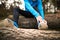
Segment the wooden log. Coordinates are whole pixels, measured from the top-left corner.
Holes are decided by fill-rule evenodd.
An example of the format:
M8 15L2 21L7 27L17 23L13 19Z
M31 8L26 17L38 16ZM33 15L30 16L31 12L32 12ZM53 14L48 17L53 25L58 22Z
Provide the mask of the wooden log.
M0 40L60 40L60 31L52 30L43 30L31 29L19 28L14 27L13 22L13 21L7 18L3 20L0 22ZM1 26L2 23L3 26Z
M45 17L46 21L47 19L48 24L48 28L51 29L59 29L60 27L60 13L56 13L58 14L46 14ZM26 27L35 27L38 28L36 27L37 25L36 19L32 18L25 18L24 16L20 16L19 19L19 24L22 28L23 26ZM13 15L9 15L8 18L13 19Z
M47 20L49 28L55 29L59 29L60 27L60 13L55 13L57 14L46 14L45 17L46 21Z
M30 28L37 28L36 25L37 27L37 23L35 18L27 18L23 16L19 16L19 21L18 19L19 27ZM13 15L9 15L8 18L13 20Z

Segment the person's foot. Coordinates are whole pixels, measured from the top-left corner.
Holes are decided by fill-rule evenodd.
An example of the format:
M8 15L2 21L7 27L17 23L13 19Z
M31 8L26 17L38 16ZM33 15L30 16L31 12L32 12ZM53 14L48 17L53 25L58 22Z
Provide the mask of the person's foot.
M48 29L48 26L46 21L45 20L41 22L38 22L38 29Z
M38 25L38 29L47 29L48 27L46 19L45 21L41 16L37 16L39 17L36 17Z

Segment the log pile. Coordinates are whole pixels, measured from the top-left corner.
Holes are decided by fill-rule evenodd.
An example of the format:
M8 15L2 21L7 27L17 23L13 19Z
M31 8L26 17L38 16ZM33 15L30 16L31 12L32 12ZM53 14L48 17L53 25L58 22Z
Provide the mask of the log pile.
M20 28L18 28L14 27L13 22L13 21L7 18L3 20L0 22L0 40L60 40L60 31L52 30L44 30L32 29Z

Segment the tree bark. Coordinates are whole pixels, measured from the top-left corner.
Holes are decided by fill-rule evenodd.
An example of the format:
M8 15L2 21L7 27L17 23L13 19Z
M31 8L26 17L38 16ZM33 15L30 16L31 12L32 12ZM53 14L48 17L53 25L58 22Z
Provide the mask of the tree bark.
M0 22L0 40L60 40L60 31L57 30L50 30L48 29L48 30L38 30L38 29L33 29L31 28L31 29L26 29L26 28L16 28L16 27L14 27L14 25L13 25L13 21L7 18L7 19L5 19ZM47 23L51 25L56 22L57 18L59 19L60 18L60 16L53 14L51 15L51 14L48 15L47 13L48 16L46 16L47 19L46 19L48 22L50 22L50 23ZM53 18L56 20L54 21ZM55 16L58 16L57 18ZM30 19L30 21L33 21ZM50 24L52 22L52 24ZM55 25L57 25L56 23ZM35 20L33 19L33 20ZM50 15L50 16L49 15ZM54 16L54 17L53 16ZM47 17L48 17L48 18ZM50 17L51 17L51 18ZM58 21L59 22L59 21ZM2 25L1 24L2 24ZM28 25L28 24L27 24ZM29 24L30 25L30 24ZM54 26L53 27L54 27Z
M19 30L17 29L7 27L3 27L1 28L0 26L0 40L60 40L60 31L48 30L43 30L31 29L26 29L20 28Z
M60 31L59 27L60 29L60 13L55 13L57 14L46 14L45 16L45 20L47 20L49 30L50 29L59 29ZM24 16L20 16L19 19L19 23L20 27L27 27L27 28L32 27L32 28L36 27L37 29L36 25L37 27L37 23L35 18L25 18ZM7 17L13 20L13 15L10 15ZM24 25L25 26L23 26L23 25Z

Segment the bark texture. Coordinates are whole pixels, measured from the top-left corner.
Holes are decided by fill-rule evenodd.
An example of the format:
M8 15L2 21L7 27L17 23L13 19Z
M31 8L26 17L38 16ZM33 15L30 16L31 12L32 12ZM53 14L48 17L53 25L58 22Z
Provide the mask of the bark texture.
M20 28L18 28L14 27L13 22L13 21L7 18L3 20L0 22L0 40L60 40L60 31L54 30L44 30L32 29Z

